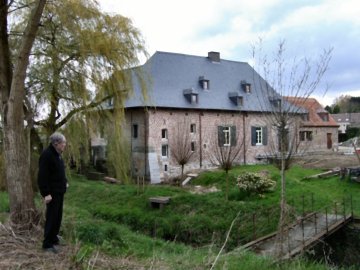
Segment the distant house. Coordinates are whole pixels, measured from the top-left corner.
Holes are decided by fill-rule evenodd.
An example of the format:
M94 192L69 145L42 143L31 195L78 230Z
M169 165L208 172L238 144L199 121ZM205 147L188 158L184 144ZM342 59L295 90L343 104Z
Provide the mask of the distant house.
M176 139L180 136L187 139L193 153L191 160L185 165L186 170L206 169L214 166L209 156L215 142L220 147L228 147L239 145L243 148L241 154L235 162L239 164L258 162L257 156L269 153L271 145L277 142L277 133L268 121L266 116L276 109L282 102L286 103L248 63L221 59L219 52L209 52L207 57L163 52L156 52L146 63L139 68L144 74L150 78L146 83L149 98L145 102L141 93L140 84L134 75L133 81L134 94L125 104L125 118L124 131L131 147L132 176L144 176L153 183L157 183L167 179L180 175L180 167L174 159L172 151L176 145ZM320 120L316 122L304 122L304 140L310 140L309 131L313 132L311 137L321 146L326 139L326 134L332 133L328 139L334 141L332 121ZM106 142L99 135L92 143L96 159L97 152L99 158L103 158L104 154L101 148ZM317 133L324 132L325 138L320 138ZM322 111L317 115L325 117Z
M296 106L304 108L308 113L303 114L299 132L299 141L300 145L311 141L311 145L309 147L309 151L332 149L334 144L338 144L338 131L339 125L334 119L322 106L316 99L312 98L303 98L285 97L288 101L295 104Z
M331 115L335 121L336 121L339 126L339 133L344 134L345 134L347 129L350 127L355 127L359 128L360 126L360 113L340 113L338 114L331 114Z

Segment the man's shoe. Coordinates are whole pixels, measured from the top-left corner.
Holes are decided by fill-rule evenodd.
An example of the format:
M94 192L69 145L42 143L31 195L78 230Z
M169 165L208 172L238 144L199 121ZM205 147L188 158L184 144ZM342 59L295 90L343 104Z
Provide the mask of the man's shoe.
M50 252L56 254L58 253L58 250L53 246L54 247L44 248L42 249L46 252Z

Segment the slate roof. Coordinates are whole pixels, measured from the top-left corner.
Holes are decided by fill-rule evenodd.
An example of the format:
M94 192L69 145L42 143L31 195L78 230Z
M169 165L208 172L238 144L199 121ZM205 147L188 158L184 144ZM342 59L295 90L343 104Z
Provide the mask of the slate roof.
M134 93L125 103L125 108L145 107L143 106L190 109L224 110L235 111L254 111L258 112L273 111L273 105L268 98L279 98L279 96L251 66L247 63L220 59L219 63L210 60L210 54L206 57L164 52L157 51L140 69L144 72L145 77L151 78L147 84L147 88L149 99L144 102L139 85L139 83L133 75ZM186 93L191 94L198 95L198 104L191 104L187 98ZM202 77L209 82L209 90L203 90L199 81ZM241 85L244 81L251 84L251 93L247 93L243 90ZM233 98L237 96L242 97L242 106L237 106Z
M299 107L306 109L308 112L308 116L309 121L305 121L303 122L303 126L310 127L340 127L337 123L332 117L322 106L315 98L311 98L291 97L285 97L288 101ZM320 116L322 114L327 114L328 116L328 121L324 121Z
M352 124L360 124L360 113L340 113L338 114L331 114L331 115L334 119L336 121L339 123L342 122L346 122Z

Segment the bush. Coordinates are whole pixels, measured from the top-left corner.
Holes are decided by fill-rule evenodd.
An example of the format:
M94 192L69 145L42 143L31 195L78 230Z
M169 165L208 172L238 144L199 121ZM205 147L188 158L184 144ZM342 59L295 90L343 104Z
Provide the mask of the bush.
M240 191L243 191L249 194L254 194L252 193L261 194L270 191L274 189L276 185L276 182L271 179L266 173L254 173L248 172L238 176L237 181L237 186L239 187Z

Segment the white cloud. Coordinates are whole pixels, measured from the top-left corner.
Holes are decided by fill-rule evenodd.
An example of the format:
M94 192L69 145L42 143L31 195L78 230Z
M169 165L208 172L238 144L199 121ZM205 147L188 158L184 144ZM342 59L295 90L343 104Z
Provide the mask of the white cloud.
M164 51L198 55L203 55L212 50L221 52L221 56L229 60L248 61L250 54L250 45L260 37L264 38L265 42L274 46L282 39L286 40L289 48L290 54L299 56L304 55L315 58L324 49L334 45L333 59L330 63L330 74L328 78L332 86L328 95L331 100L333 95L339 96L346 90L360 89L360 81L356 74L360 74L360 67L357 62L360 57L360 51L356 49L360 44L360 6L357 0L310 0L296 1L274 0L184 0L180 1L158 0L149 1L145 0L123 0L119 1L107 0L98 0L105 11L117 13L132 19L135 26L140 29L145 39L149 53L152 54L156 51ZM273 47L268 49L272 52L276 49ZM326 100L327 96L320 99Z

